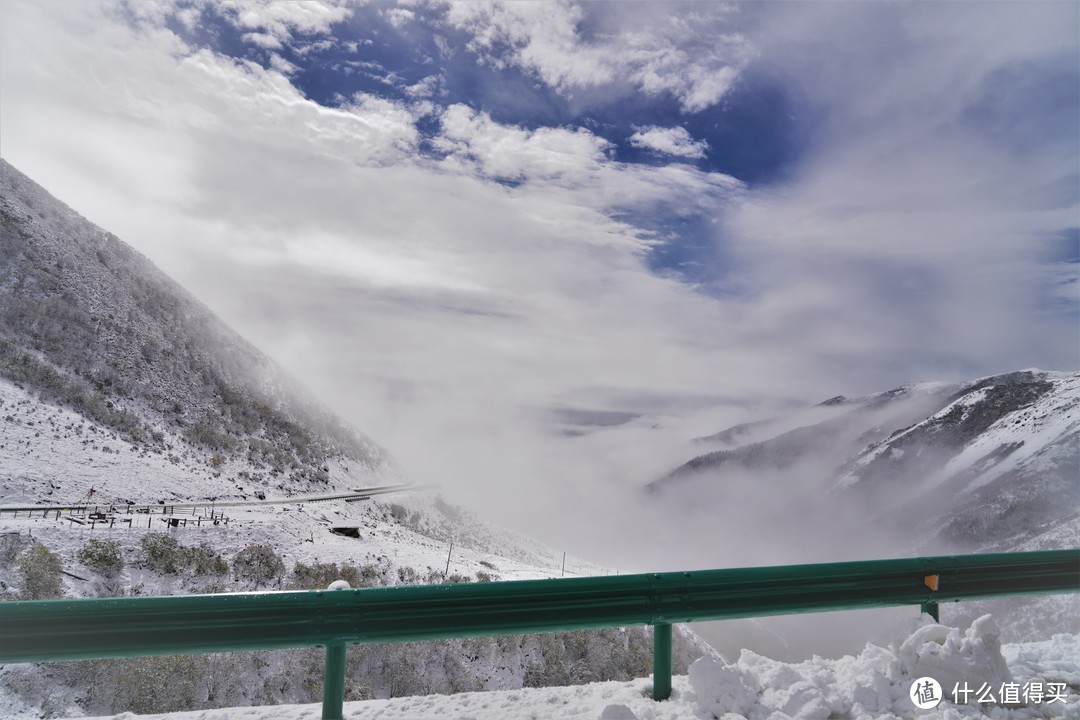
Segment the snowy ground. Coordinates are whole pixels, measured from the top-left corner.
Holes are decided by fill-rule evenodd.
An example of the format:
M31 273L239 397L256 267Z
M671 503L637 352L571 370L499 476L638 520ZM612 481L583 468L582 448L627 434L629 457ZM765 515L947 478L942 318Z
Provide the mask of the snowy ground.
M0 533L28 534L64 559L65 570L89 579L93 573L74 562L75 551L91 538L118 541L127 556L133 555L146 532L168 532L186 546L207 542L229 559L248 544L263 543L278 549L290 569L295 562L373 563L382 560L395 566L444 571L450 556L449 573L473 577L481 571L509 580L582 575L614 574L614 570L571 556L504 529L440 500L436 491L427 491L377 496L366 502L270 503L281 495L270 479L254 480L251 467L231 462L213 469L203 454L174 436L167 437L172 449L159 455L139 449L72 412L40 401L13 383L0 379L0 506L78 504L94 488L92 503L124 507L128 501L149 504L210 500L256 502L260 492L268 502L250 506L222 508L229 517L228 525L168 528L161 515L135 515L133 525L90 528L52 517L0 514ZM377 477L340 465L331 468L329 492L404 482L400 477ZM121 588L141 587L142 594L172 594L179 590L164 586L129 563L119 581ZM98 594L93 583L64 577L64 595L83 598ZM328 532L334 526L358 527L360 539L344 537ZM15 574L0 572L0 584L11 594L18 590ZM191 508L176 513L194 520ZM395 504L409 512L393 515Z
M1000 646L994 621L986 615L965 631L931 623L927 617L919 618L905 638L887 647L869 645L858 655L832 660L816 658L797 664L779 663L746 650L735 664L704 657L691 667L689 676L674 677L672 698L660 703L650 699L651 680L441 696L421 696L345 703L344 717L350 720L531 720L587 718L591 720L737 720L781 720L785 718L920 718L948 720L965 717L986 717L1002 719L1080 718L1080 636L1060 635L1043 642ZM137 716L126 712L112 719L156 718L163 720L315 720L321 716L320 705L284 705ZM910 696L914 681L928 676L939 682L943 701L932 709L918 709ZM0 695L0 716L7 718L37 717L31 710Z

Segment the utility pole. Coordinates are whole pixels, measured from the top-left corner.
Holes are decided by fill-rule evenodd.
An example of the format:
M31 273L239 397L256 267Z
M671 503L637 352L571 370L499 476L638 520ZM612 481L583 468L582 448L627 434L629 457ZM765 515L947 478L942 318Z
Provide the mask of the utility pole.
M453 537L452 535L450 542L447 559L446 568L444 572L444 581L448 577L448 573L450 561L453 545Z
M564 577L565 575L565 568L566 554L564 551L562 558L562 563L561 576Z

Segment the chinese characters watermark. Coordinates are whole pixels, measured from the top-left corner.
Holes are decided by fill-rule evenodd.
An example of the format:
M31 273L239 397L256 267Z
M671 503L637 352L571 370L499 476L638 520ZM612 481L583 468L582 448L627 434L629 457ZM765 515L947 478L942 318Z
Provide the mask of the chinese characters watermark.
M933 709L942 701L942 690L941 686L935 679L928 677L923 677L916 680L912 685L909 693L912 701L917 708L924 709Z
M1021 705L1066 703L1067 695L1067 682L1045 682L1041 680L1032 680L1026 683L1008 682L995 685L983 682L975 686L966 681L955 683L951 691L951 698L946 698L939 683L935 679L928 677L920 677L912 683L909 694L914 705L920 709L934 709L943 699L951 699L953 704L965 705L974 702L982 704Z

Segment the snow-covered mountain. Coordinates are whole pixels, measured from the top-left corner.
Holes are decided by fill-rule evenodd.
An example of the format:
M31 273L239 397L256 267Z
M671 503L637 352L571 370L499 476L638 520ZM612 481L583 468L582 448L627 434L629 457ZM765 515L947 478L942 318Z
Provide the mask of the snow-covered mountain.
M910 385L860 399L835 398L792 415L738 426L698 440L719 449L699 455L647 486L648 492L679 495L703 494L756 473L780 484L799 476L798 488L837 503L850 503L866 524L904 526L915 547L972 551L1074 547L1080 539L1077 520L1080 513L1080 373L1050 372L1032 369L957 384L929 383Z
M67 406L106 431L132 443L141 452L186 458L218 473L226 466L251 476L250 483L281 493L376 480L393 474L393 465L384 450L309 399L275 364L228 327L207 308L128 245L84 219L9 164L0 159L0 376L19 383L43 400Z
M387 452L313 401L297 383L140 254L73 211L0 159L0 507L90 503L109 519L91 525L86 513L0 513L0 599L170 594L245 590L322 588L339 577L361 586L503 580L602 574L614 572L518 535L422 489L351 502L304 500L359 487L406 483ZM316 701L323 658L317 650L170 658L146 658L2 669L0 686L30 704L36 716ZM651 636L646 628L621 629L354 648L350 650L347 697L354 699L432 692L502 689L638 677L648 673ZM676 635L676 667L683 668L710 649L687 632ZM182 516L128 511L140 505L163 509L175 503L210 500L216 507L185 508Z
M66 514L0 516L0 598L156 594L323 587L338 576L363 585L524 579L614 572L501 528L425 490L356 501L314 502L303 497L405 481L387 452L321 407L268 359L138 253L78 215L0 159L0 506L73 504L83 500L119 508L106 527L79 525ZM814 474L790 493L793 500L834 497L864 505L863 524L918 517L915 534L975 550L1076 546L1079 375L1028 371L960 385L922 383L863 398L835 398L781 417L745 424L699 440L712 449L649 486L655 494L693 497L699 506L716 490L749 474L757 481L781 483L794 474ZM318 697L322 657L316 650L170 659L133 659L2 670L0 685L43 714L310 702ZM644 628L621 629L350 649L348 699L630 679L648 674L651 637ZM124 513L129 504L159 506L210 499L223 504L209 523L206 508L189 508L192 524L174 527L171 515ZM676 671L711 650L683 631L676 636ZM56 558L55 585L30 585L42 567L25 562L37 546Z

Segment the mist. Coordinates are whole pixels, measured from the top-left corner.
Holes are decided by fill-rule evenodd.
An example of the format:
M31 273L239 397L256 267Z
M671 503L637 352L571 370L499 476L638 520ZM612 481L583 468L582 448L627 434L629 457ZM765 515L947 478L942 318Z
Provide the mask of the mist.
M1076 4L952 4L756 3L735 7L654 5L552 4L549 17L510 3L474 13L431 2L407 29L389 23L387 5L343 5L315 20L248 13L242 19L196 6L10 3L0 24L0 126L3 156L80 212L140 250L306 386L314 396L388 450L410 481L437 486L447 499L552 546L626 572L821 562L938 552L880 497L840 500L827 492L844 457L840 440L784 468L730 472L689 492L645 493L645 487L705 450L693 440L744 423L776 419L748 433L746 442L814 423L833 411L812 406L836 395L859 396L926 379L955 382L1028 367L1069 370L1080 366L1080 282L1074 246L1079 193ZM817 638L793 629L757 633L789 656L820 647L826 634L847 650L880 615L843 633L816 618ZM319 42L342 54L319 62L341 71L324 89L297 65L320 53ZM377 26L394 50L376 58L362 30ZM274 35L279 52L242 45L255 29ZM406 85L401 72L431 66L431 74ZM781 129L763 138L765 119Z

